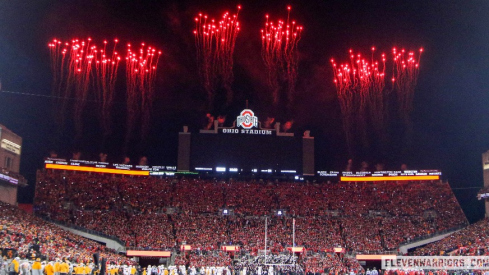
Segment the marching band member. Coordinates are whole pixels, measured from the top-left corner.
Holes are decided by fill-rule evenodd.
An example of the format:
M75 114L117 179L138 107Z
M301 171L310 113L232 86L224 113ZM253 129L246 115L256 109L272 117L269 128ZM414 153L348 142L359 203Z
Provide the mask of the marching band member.
M53 264L54 264L53 262L49 262L44 268L44 274L47 275L54 275L55 271L54 273L54 268Z
M36 258L36 259L32 265L32 275L42 275L41 268L42 270L42 264L41 266L40 258Z

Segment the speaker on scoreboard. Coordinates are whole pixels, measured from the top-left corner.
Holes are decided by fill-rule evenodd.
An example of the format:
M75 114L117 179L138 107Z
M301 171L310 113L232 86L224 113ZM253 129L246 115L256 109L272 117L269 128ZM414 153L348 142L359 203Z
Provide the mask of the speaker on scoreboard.
M314 151L315 150L314 145L314 137L310 137L310 131L305 131L304 133L302 145L302 149L303 157L302 155L303 165L303 175L310 176L314 176L315 172L315 168Z
M190 171L190 158L191 134L192 133L188 132L188 127L184 125L184 131L179 133L178 148L177 170L178 171Z

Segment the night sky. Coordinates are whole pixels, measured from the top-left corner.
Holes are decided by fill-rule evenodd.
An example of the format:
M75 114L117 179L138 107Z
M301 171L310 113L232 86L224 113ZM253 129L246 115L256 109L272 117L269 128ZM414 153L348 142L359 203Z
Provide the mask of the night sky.
M299 134L308 128L316 139L316 169L321 170L341 170L350 156L346 147L330 59L347 60L349 48L367 53L372 46L388 54L393 46L414 50L424 47L414 101L412 146L406 149L395 118L390 123L389 155L383 156L370 147L353 157L357 167L364 159L372 165L382 160L388 169L399 169L402 162L414 169L441 169L454 190L470 222L483 218L483 203L474 198L482 184L481 153L489 149L488 131L489 81L489 1L289 1L251 1L247 2L219 1L47 1L40 0L12 1L2 0L0 4L0 77L2 86L0 96L0 122L24 138L21 171L29 180L29 187L20 190L19 202L31 202L35 183L35 171L43 165L42 159L54 148L61 156L70 157L73 149L81 149L85 158L94 159L102 149L109 153L109 160L121 161L124 137L125 115L123 75L119 76L113 113L114 133L104 145L101 141L97 120L89 116L85 119L83 139L76 143L68 125L60 136L53 119L52 79L48 43L54 38L65 40L90 37L95 40L119 38L123 42L152 44L163 51L158 68L152 124L148 138L144 143L135 141L128 154L134 159L145 154L153 165L176 165L177 135L183 125L189 125L191 131L197 131L206 112L204 91L198 77L193 30L196 13L204 12L216 18L226 11L235 12L237 4L243 5L239 15L241 29L236 42L234 58L234 101L228 106L215 108L212 113L235 117L247 101L259 117L270 113L270 90L267 85L266 70L260 54L261 44L260 31L267 13L274 18L286 18L286 4L292 5L292 17L305 27L299 45L299 67L295 99L287 113L273 114L281 121L295 119L294 130Z

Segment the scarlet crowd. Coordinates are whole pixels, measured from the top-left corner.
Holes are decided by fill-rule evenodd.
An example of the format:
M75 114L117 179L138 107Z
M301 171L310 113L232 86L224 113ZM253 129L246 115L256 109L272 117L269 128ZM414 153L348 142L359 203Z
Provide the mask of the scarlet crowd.
M416 249L413 254L418 255L448 255L449 253L452 255L475 256L485 256L489 255L489 218L484 219L471 225L446 237L439 241L432 243L420 248Z
M43 171L38 174L34 209L37 214L71 225L76 225L119 238L128 246L142 249L179 250L181 244L192 245L192 252L177 254L174 264L201 267L232 265L232 255L219 250L222 245L239 245L241 253L249 252L250 260L240 268L258 268L265 237L265 216L267 216L267 248L271 256L281 261L287 248L294 245L292 233L295 228L295 246L304 246L308 252L297 260L298 267L306 273L320 273L326 270L330 273L364 272L356 259L332 253L334 247L342 247L348 252L375 253L396 250L401 242L466 224L466 219L448 184L440 182L358 183L307 183L205 180L199 179L162 179L147 177L126 177L101 174ZM38 242L41 254L51 259L66 258L78 261L90 261L93 253L98 252L110 261L119 263L129 261L97 243L72 234L7 204L0 204L0 248L16 248L22 257L31 252L32 244ZM489 255L489 221L485 219L441 241L414 251L419 255L437 255L444 252L466 255ZM222 215L222 209L228 209L231 215ZM276 215L277 210L283 211L284 215Z
M307 183L203 180L199 179L161 179L150 177L135 177L55 171L39 172L36 187L35 205L36 213L66 223L84 227L117 237L125 242L127 246L149 249L165 249L178 248L183 242L199 250L218 250L222 244L238 244L242 250L254 253L263 248L265 225L264 216L269 215L268 228L269 248L275 252L283 251L292 244L293 217L295 220L296 245L315 252L330 251L335 247L342 247L351 252L372 253L396 249L401 242L466 224L466 219L448 184L439 182L320 183ZM233 209L234 215L228 216L220 215L220 209ZM274 216L272 210L283 209L287 216Z

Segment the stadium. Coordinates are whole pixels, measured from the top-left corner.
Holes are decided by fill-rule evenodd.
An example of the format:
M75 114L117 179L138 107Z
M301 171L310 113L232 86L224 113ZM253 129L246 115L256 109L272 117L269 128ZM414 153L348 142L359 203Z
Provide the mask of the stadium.
M246 3L183 1L137 2L88 1L84 2L29 1L0 5L0 133L0 275L347 275L434 275L489 274L489 153L486 139L489 117L483 111L488 99L483 87L487 87L484 44L479 41L489 33L482 16L489 6L469 2L450 5L402 0L391 5L353 1L293 3L286 5L277 1ZM455 49L471 52L469 57Z
M94 253L100 258L95 261L106 264L107 272L112 268L130 269L134 266L157 266L158 271L190 273L200 272L259 273L364 273L372 269L380 270L380 255L480 255L485 252L481 234L487 225L487 219L470 226L448 183L441 179L441 172L437 170L371 171L310 171L314 164L314 138L306 135L297 140L292 133L282 133L278 126L270 137L277 146L268 148L268 158L248 166L249 156L244 152L230 160L217 153L245 150L252 144L262 141L262 135L251 135L236 128L237 134L228 134L233 128L222 128L216 123L216 129L202 130L198 133L180 132L178 166L156 166L109 163L102 159L98 161L49 157L45 161L45 167L37 172L36 189L33 208L35 217L9 204L2 203L4 238L10 239L12 246L3 247L4 254L11 251L23 258L38 258L43 261L66 259L79 264L92 262ZM298 152L289 152L291 159L280 153L294 147ZM207 139L220 139L227 141L211 142Z

